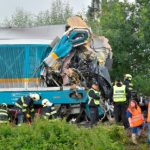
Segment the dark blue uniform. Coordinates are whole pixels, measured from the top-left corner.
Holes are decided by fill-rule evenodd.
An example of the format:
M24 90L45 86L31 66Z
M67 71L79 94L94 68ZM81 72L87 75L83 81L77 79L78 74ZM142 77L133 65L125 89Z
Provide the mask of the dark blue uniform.
M45 106L47 107L43 107L42 110L42 115L44 119L51 119L56 118L56 115L57 113L54 107L52 106Z
M27 97L23 96L20 98L19 98L15 104L15 108L17 111L17 113L18 125L23 122L23 115L25 120L28 118L26 118L26 114L28 114L33 115L34 111L33 105L34 106L33 104L34 102L30 96L25 96Z
M126 85L127 90L128 88L127 98L128 100L132 98L133 86L133 85L131 81L126 79L127 80L124 80L123 84Z
M7 109L1 107L0 110L0 123L8 123L8 113Z
M100 92L97 91L91 88L88 93L89 100L90 114L91 118L90 116L91 121L91 125L93 125L97 123L99 119L99 111L98 113L99 102L101 98Z

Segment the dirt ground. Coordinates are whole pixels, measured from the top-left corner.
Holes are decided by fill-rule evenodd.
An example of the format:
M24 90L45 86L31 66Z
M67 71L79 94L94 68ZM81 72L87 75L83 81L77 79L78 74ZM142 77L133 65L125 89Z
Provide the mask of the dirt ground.
M131 140L131 137L129 137L129 141L127 142L125 146L125 150L150 150L150 145L148 145L147 141L147 137L145 132L144 135L143 135L139 138L137 139L138 143L138 145L134 145Z

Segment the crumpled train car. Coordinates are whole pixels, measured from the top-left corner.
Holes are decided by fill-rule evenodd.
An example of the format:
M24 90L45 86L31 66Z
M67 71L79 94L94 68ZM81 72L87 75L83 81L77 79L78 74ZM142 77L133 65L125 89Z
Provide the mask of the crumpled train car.
M72 91L70 91L69 87L47 87L41 84L40 77L40 70L36 71L37 67L41 64L44 58L50 53L51 49L51 44L52 40L57 36L61 36L63 34L65 26L63 25L56 25L56 26L28 28L19 29L13 28L0 28L0 62L1 60L0 67L0 103L6 103L9 105L13 105L18 98L24 95L28 95L30 93L39 93L43 98L47 98L55 104L73 104L81 102L86 102L87 98L85 91L81 90L82 95L83 95L81 99L75 99L70 97Z
M41 82L41 71L43 71L43 63L47 65L51 69L52 56L57 56L59 54L61 56L58 60L62 59L61 62L66 61L73 49L78 50L76 47L81 44L77 41L83 38L83 32L87 35L85 31L81 32L79 28L71 30L70 34L72 37L70 38L72 46L72 41L78 42L71 47L67 45L67 49L64 47L63 51L68 50L67 54L62 53L62 46L65 46L66 40L68 45L68 39L66 39L70 36L64 34L65 29L65 25L52 25L50 26L29 28L0 28L0 61L1 59L0 68L0 103L5 103L9 105L14 105L14 104L18 98L24 95L28 95L30 93L37 93L41 95L42 99L47 98L53 103L57 105L62 105L61 110L63 115L67 115L68 111L69 113L77 116L81 113L86 109L88 113L87 101L88 101L87 93L84 87L77 87L76 92L80 95L79 97L73 96L75 91L71 90L69 86L64 86L63 84L60 86L47 86L45 83ZM99 79L105 94L111 87L111 83L108 71L107 66L103 65L103 66L100 65L98 71L94 70L97 76L101 75ZM101 61L106 63L112 60L112 56L107 55L112 54L109 46L104 48L104 54L101 47L100 51L96 41L104 40L103 44L107 45L107 41L104 37L100 37L100 40L95 37L94 50L96 54L101 54L96 59L102 60L103 57L105 61ZM57 38L52 43L52 40L57 37L61 37L61 39ZM72 60L69 60L70 63L75 64ZM77 69L82 70L82 65ZM100 108L100 114L103 114L103 112ZM78 32L79 38L75 37ZM74 57L79 56L77 52ZM86 51L91 47L86 47ZM56 74L59 70L54 70ZM83 110L82 108L83 104L85 104ZM109 52L105 51L108 48ZM57 63L57 60L53 61ZM110 67L111 63L108 63ZM70 67L76 67L75 65ZM98 53L96 51L98 48ZM36 103L40 104L41 102ZM82 51L80 54L82 55ZM82 56L80 59L82 60Z

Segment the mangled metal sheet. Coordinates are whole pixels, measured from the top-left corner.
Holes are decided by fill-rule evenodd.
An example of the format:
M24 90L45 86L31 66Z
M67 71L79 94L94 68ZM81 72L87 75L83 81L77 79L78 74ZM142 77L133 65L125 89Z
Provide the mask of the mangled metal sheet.
M35 63L31 64L32 67L28 69L33 71L30 74L33 78L38 77L38 84L49 87L64 86L70 86L74 85L82 87L89 88L95 79L99 84L100 87L105 97L110 89L111 85L110 77L108 71L111 67L112 61L112 52L109 43L108 39L102 36L94 36L91 29L80 17L76 16L74 17L70 17L67 21L67 26L63 25L54 25L41 27L27 28L0 28L0 40L2 44L7 39L7 44L11 42L15 43L16 41L20 44L35 44L39 44L35 50L31 47L33 53L31 59L35 54L36 49L41 53L42 49L38 47L42 42L46 47L50 47L50 51L46 54L42 55L42 60L37 57L39 61L37 65L35 61ZM54 40L50 45L49 41ZM17 68L14 64L14 68L18 69ZM28 38L28 41L24 40ZM14 70L13 68L9 70ZM39 83L43 82L44 84ZM35 41L31 40L34 39ZM39 70L35 69L38 68Z
M113 55L111 47L109 44L109 41L106 37L102 36L94 36L92 41L91 42L91 48L96 52L98 60L99 60L100 64L106 66L108 70L110 70L112 66L112 57Z
M58 36L61 37L63 34L65 30L65 25L50 25L48 26L35 27L29 28L0 28L0 40L17 39L43 39L52 40Z
M63 35L59 42L57 43L56 44L50 53L48 57L45 58L43 62L45 65L43 68L41 76L46 80L46 83L48 80L48 86L53 86L57 81L56 85L60 86L65 85L71 85L75 84L79 86L81 86L90 87L92 83L93 80L97 80L102 91L105 96L108 95L108 92L111 86L110 76L109 75L107 67L111 68L112 53L111 48L109 44L108 39L103 36L94 36L90 28L80 17L76 16L77 17L70 17L67 21L67 30ZM58 80L61 78L63 80Z

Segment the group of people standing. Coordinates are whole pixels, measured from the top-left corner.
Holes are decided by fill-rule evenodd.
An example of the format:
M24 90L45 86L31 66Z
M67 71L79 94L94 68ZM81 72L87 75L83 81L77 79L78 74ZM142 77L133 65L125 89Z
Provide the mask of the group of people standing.
M132 76L130 74L126 74L124 78L124 82L120 82L122 81L119 79L117 79L113 85L113 87L109 97L114 106L114 117L117 124L123 123L123 125L126 131L131 133L132 141L134 144L138 144L137 139L137 137L141 135L142 128L147 124L148 128L148 142L150 145L150 99L147 103L147 107L148 111L147 115L147 119L144 119L144 117L141 109L137 101L135 101L134 97L132 94L133 89L133 85L131 81L132 80ZM101 93L99 87L98 88L98 83L94 82L93 83L90 90L88 92L89 102L90 106L91 120L91 124L94 124L98 122L98 118L99 116L98 112L98 108L100 104L101 97Z

